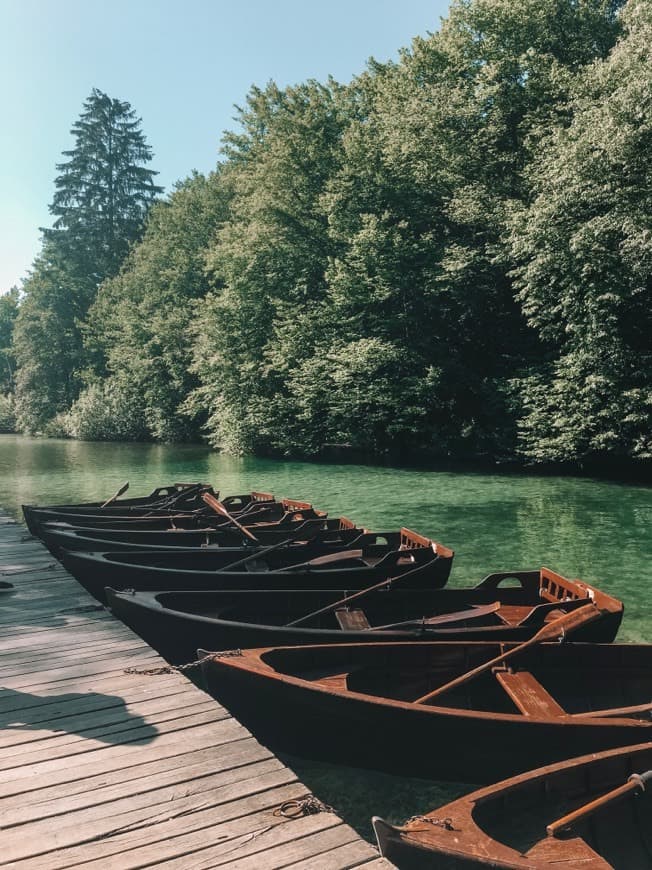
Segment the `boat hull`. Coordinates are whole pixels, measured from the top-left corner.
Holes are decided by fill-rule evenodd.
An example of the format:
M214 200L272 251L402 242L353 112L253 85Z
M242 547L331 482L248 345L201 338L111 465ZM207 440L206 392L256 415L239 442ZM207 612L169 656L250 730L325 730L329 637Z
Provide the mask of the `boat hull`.
M652 800L648 790L629 793L614 801L606 801L557 837L548 835L546 827L570 809L575 810L627 783L632 772L642 773L652 768L652 742L574 758L533 770L474 792L432 811L428 811L397 827L377 817L372 820L381 854L402 870L430 870L434 867L455 870L485 867L536 870L547 867L586 867L596 870L611 868L652 868L652 851L650 847L650 820Z
M105 587L120 589L154 590L287 589L303 589L310 588L355 590L367 588L388 578L410 573L402 582L406 588L438 588L444 586L449 576L452 558L440 558L433 552L424 555L424 562L415 568L410 565L399 567L393 562L380 561L377 565L369 567L287 570L247 570L229 571L227 565L240 555L243 559L249 551L245 550L226 559L224 550L219 554L224 567L209 565L208 560L213 554L207 551L194 552L180 551L172 553L152 553L157 564L145 564L145 553L110 553L62 552L61 561L69 572L98 600L105 603ZM169 567L185 555L191 557L199 566L202 560L206 567ZM302 556L295 553L290 565L305 561ZM326 547L319 551L319 556L333 551ZM307 559L312 559L315 553L306 548ZM128 562L131 557L140 559L140 563ZM341 553L341 548L337 547L336 552Z
M495 612L474 618L472 608L495 603L495 590L480 588L448 588L433 590L394 589L369 593L351 606L360 607L372 626L382 626L413 619L413 625L382 630L342 630L333 611L298 626L288 626L290 622L342 600L348 595L347 590L282 590L274 592L262 590L207 592L194 591L146 592L105 590L108 604L112 611L157 650L176 663L193 661L197 647L216 650L302 644L394 642L427 640L490 640L523 641L531 637L543 623L543 619L514 625L505 624ZM581 640L595 642L614 641L621 615L614 611L580 629ZM531 589L506 588L500 591L501 602L508 607L547 609L538 596L538 585ZM460 615L458 619L438 625L420 624L420 620L436 614ZM522 573L539 577L539 571Z
M652 721L615 719L585 720L562 718L554 720L472 709L433 707L383 699L358 691L343 691L337 662L359 682L372 661L380 685L394 666L392 648L403 658L427 656L446 667L460 656L460 644L386 644L381 652L372 645L357 645L353 666L349 658L352 648L345 645L245 651L239 655L207 658L201 663L206 687L262 740L276 750L403 775L473 783L487 783L572 756L640 742L652 738ZM553 656L564 650L559 666L569 661L591 658L599 673L600 663L632 658L632 645L545 644ZM296 662L314 664L312 683L294 676ZM644 695L652 685L652 655L646 650ZM475 654L474 648L486 648L486 644L464 644L465 653ZM272 664L284 658L291 653L280 672ZM198 650L201 659L207 654Z

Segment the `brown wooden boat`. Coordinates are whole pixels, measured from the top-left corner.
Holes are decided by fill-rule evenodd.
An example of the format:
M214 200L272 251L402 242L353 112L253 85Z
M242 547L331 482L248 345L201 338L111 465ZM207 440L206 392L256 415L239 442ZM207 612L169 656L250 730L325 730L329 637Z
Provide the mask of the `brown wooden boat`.
M400 580L395 586L353 593L342 590L294 589L290 590L152 591L105 591L110 609L155 648L176 662L193 660L198 646L215 650L233 648L308 644L442 640L488 640L523 641L533 636L545 623L595 600L603 616L578 628L572 639L590 642L613 642L622 618L623 607L620 601L581 581L567 579L544 567L539 570L493 573L473 587L416 590L401 588Z
M42 541L57 559L62 550L75 550L105 552L123 550L157 550L169 548L233 547L244 546L250 543L243 533L227 521L210 526L205 522L198 521L195 528L182 527L159 529L135 528L132 520L132 525L121 528L104 527L92 528L78 527L63 523L45 523L40 526L40 536ZM289 524L268 523L264 525L258 522L251 530L260 544L266 546L285 541L290 537L300 539L353 546L354 541L367 533L345 517L340 518L299 520Z
M317 545L322 554L315 550L310 541L294 546L266 548L204 548L104 552L62 551L61 560L65 567L92 595L104 602L104 587L163 590L274 589L282 590L306 588L364 590L375 583L399 582L407 588L437 588L446 585L454 555L453 550L403 527L399 532L368 533L369 543L361 549L352 549L338 545Z
M263 739L278 748L398 773L477 783L488 782L573 755L652 740L652 644L610 644L540 643L541 635L551 639L563 633L563 622L575 624L595 605L586 605L541 630L535 637L521 644L439 642L280 647L239 651L239 655L208 655L202 666L208 688Z
M402 870L458 869L476 867L534 869L565 868L572 870L650 870L652 866L652 742L583 756L534 770L476 791L438 809L413 818L398 828L377 817L373 823L381 853Z
M68 522L79 525L94 525L117 521L125 523L142 520L170 520L173 527L177 518L211 518L222 523L235 518L247 526L258 522L277 521L289 522L300 518L304 519L326 517L326 513L316 510L308 503L291 499L275 500L271 494L255 492L249 494L225 497L220 503L209 491L194 488L192 498L186 498L186 489L177 497L174 504L121 505L119 501L105 507L65 506L42 507L23 505L23 512L27 526L32 534L40 536L40 527L47 522Z

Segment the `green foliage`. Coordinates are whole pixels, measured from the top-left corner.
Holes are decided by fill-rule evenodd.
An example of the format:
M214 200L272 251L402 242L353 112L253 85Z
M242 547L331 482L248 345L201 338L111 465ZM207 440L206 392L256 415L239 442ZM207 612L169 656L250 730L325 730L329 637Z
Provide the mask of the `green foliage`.
M28 282L14 331L17 419L24 429L55 431L75 437L180 440L204 434L213 446L233 452L315 455L327 444L345 444L370 455L515 456L542 463L608 456L649 457L650 376L651 192L650 7L646 2L609 0L455 0L439 32L413 42L396 63L373 63L348 85L309 81L294 87L253 87L238 114L239 129L225 136L222 162L210 176L192 175L145 216L155 192L146 144L130 107L94 91L76 128L77 147L62 166L53 208L57 220ZM109 123L128 144L119 153L135 166L124 202L105 181L122 165L104 133ZM91 152L102 166L103 201L86 181ZM0 308L0 346L3 340L4 309Z
M22 431L39 432L57 414L69 408L83 386L85 371L94 363L83 344L82 326L100 283L116 272L131 243L138 237L144 217L159 188L152 183L153 172L144 166L152 157L130 104L112 99L94 89L78 121L72 126L76 147L64 154L71 159L57 167L62 173L56 180L56 192L50 210L56 217L53 229L43 230L44 244L22 289L24 296L15 324L13 344L18 370L16 381L16 409L18 426Z
M524 312L545 343L551 364L523 388L527 413L522 424L521 450L534 460L560 460L619 455L650 458L649 421L652 402L652 180L652 103L649 92L650 70L649 47L652 36L652 14L647 4L633 3L621 18L626 32L609 57L592 65L577 82L570 123L551 132L544 155L532 165L529 176L533 191L532 204L516 211L513 219L512 248L518 266L514 271Z
M66 436L82 440L99 441L138 441L147 440L148 435L141 398L117 378L110 378L99 384L94 384L86 388L68 411L59 414L50 423L46 433L52 436Z
M23 286L24 297L20 305L13 332L13 350L17 364L16 387L16 417L19 430L33 433L42 431L46 423L57 413L68 408L78 393L81 386L79 371L83 363L83 351L80 333L76 323L83 314L83 307L70 282L70 277L56 250L46 244Z
M19 299L19 290L15 287L0 297L0 390L12 391L14 386L14 375L16 367L15 355L12 346L15 321L18 313Z
M196 175L179 185L168 200L155 205L150 213L142 240L132 251L118 276L103 284L89 313L86 331L87 346L97 358L105 359L107 371L129 385L132 392L140 396L149 435L159 441L176 441L197 437L197 430L179 410L179 406L197 383L189 373L190 357L188 327L194 314L193 302L204 297L209 285L205 272L205 249L227 212L229 199L228 187L219 172L207 177Z
M147 213L156 196L163 190L154 184L155 172L145 166L153 157L140 126L140 121L129 103L115 99L94 88L84 105L84 109L71 131L75 139L75 148L62 153L70 159L56 166L61 173L55 180L56 191L49 211L56 217L52 229L43 229L44 239L64 252L68 268L86 280L91 292L107 277L116 273L131 244L138 236Z
M14 432L16 423L15 416L15 407L13 394L0 394L0 432L5 433Z

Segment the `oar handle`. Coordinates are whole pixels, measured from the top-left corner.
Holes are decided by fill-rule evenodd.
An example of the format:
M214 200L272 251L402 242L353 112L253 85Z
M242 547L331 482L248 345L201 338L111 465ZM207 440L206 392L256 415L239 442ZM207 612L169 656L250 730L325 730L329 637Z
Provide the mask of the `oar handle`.
M556 619L552 622L543 626L533 637L521 644L484 663L417 699L413 703L422 704L435 698L461 685L530 647L544 641L562 638L570 631L596 619L601 615L601 611L594 603L583 606L577 610Z
M220 501L208 492L204 492L202 495L202 500L219 514L225 517L243 533L247 537L254 542L259 543L258 539L247 528L243 526L233 517L229 513Z
M107 506L113 502L123 494L126 492L129 487L129 481L125 481L122 485L116 492L116 493L103 503L101 506L103 508Z
M652 782L652 769L642 774L632 774L624 784L619 786L596 799L582 806L552 823L546 827L547 834L555 838L563 831L574 824L588 817L605 806L624 797L633 792L645 791L647 784Z

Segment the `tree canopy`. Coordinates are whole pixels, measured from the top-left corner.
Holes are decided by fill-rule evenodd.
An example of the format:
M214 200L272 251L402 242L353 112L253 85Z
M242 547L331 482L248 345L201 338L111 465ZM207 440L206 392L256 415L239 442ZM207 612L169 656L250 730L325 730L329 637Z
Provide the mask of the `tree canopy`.
M139 238L146 215L160 189L152 182L156 173L145 166L153 158L135 113L128 103L113 99L94 88L71 131L75 142L74 148L63 153L69 159L56 167L61 173L55 180L56 191L50 209L55 218L53 227L43 229L43 248L22 288L24 296L16 322L14 346L18 367L16 390L18 425L26 431L42 431L57 414L68 410L87 379L87 370L99 364L83 345L83 324L100 284L118 271L131 245Z
M439 32L415 39L392 64L373 62L349 83L310 81L282 89L274 83L252 88L237 115L237 129L226 134L217 169L206 177L194 174L156 205L149 150L131 107L94 91L74 129L77 146L61 166L53 208L56 220L26 286L14 332L18 417L21 427L45 426L78 437L178 439L206 437L213 446L237 452L316 455L327 444L347 444L369 455L513 458L536 462L649 457L651 229L650 222L650 9L641 0L455 0ZM91 142L101 142L102 170L85 155ZM47 355L56 353L61 376L48 369ZM129 163L124 182L113 181Z

